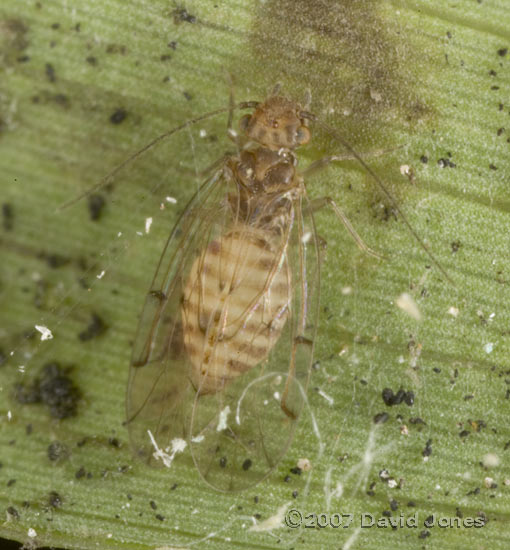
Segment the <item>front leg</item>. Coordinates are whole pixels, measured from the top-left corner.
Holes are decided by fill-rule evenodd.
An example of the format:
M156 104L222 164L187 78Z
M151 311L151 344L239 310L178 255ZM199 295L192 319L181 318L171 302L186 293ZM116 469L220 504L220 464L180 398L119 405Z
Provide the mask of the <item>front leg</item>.
M322 170L330 164L334 162L340 162L352 160L358 160L358 157L354 154L349 152L345 153L325 156L309 165L301 175L306 178L313 174ZM404 146L399 146L389 149L381 149L363 153L359 153L359 157L363 158L375 158L397 150L402 148Z

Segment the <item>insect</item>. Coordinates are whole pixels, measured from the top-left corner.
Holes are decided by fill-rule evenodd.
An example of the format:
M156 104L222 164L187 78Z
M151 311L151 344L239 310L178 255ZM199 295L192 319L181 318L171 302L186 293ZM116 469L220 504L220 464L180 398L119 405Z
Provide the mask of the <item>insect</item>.
M194 463L207 484L223 492L246 489L268 476L284 455L291 442L304 402L311 369L317 323L319 299L320 248L314 222L314 210L329 203L362 250L372 253L331 198L309 200L304 177L341 157L325 157L300 173L295 150L311 141L310 121L315 121L315 116L295 102L275 92L263 102L244 102L235 108L252 110L240 119L240 134L229 132L238 151L225 156L185 209L165 245L142 313L133 350L127 394L128 427L134 452L151 464L160 460L169 465L177 453L189 446ZM231 101L229 128L234 112ZM367 166L352 149L352 155Z

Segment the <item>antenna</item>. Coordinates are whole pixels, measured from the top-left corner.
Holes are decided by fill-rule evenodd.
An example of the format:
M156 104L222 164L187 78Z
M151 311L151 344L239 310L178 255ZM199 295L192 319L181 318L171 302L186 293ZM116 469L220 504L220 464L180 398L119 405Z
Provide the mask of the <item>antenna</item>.
M160 142L174 134L188 127L213 116L227 112L231 112L236 109L251 108L251 102L244 102L237 105L232 105L214 110L189 120L160 135L139 150L132 154L113 169L97 183L76 197L64 203L57 208L57 212L64 210L92 194L103 187L119 172L127 165L155 146Z

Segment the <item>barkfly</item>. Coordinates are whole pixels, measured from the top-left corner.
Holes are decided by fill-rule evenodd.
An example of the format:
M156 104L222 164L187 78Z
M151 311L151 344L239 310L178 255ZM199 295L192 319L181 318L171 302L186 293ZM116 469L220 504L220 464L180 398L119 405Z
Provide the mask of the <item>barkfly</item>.
M314 211L329 204L361 249L376 256L363 242L339 207L329 198L310 200L305 189L305 178L332 162L355 157L383 190L399 214L400 209L373 171L342 137L305 108L275 91L263 102L244 102L211 112L187 122L154 140L119 166L87 194L115 175L121 168L166 137L190 125L223 112L229 112L228 135L236 144L237 152L225 156L195 194L175 226L165 246L146 299L134 345L127 394L127 423L134 454L150 463L170 465L176 454L189 446L194 463L204 480L220 492L245 489L267 477L287 451L305 401L317 326L319 298L320 246L314 223ZM337 140L349 153L322 158L300 173L296 150L311 140L310 122L320 126ZM231 129L235 109L250 109L239 121L240 133ZM405 223L432 259L437 264L404 216Z

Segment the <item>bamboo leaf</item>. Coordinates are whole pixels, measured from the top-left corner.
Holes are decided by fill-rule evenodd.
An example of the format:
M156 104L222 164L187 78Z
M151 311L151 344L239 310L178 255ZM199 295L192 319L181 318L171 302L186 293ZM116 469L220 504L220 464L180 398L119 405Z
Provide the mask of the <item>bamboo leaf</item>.
M0 342L0 483L1 537L26 543L74 548L366 548L476 547L507 548L510 513L509 342L508 184L510 176L510 10L503 0L450 4L401 0L378 2L295 0L252 2L121 2L114 0L17 2L5 0L0 8ZM60 212L57 207L92 186L129 155L161 133L199 114L228 105L229 74L237 100L262 100L278 82L285 93L302 102L311 93L311 111L343 134L360 153L390 151L366 160L397 199L410 222L455 283L449 284L409 233L373 180L355 160L332 166L306 182L311 197L332 196L369 246L385 255L382 261L362 254L331 212L318 213L318 230L328 243L322 270L320 325L307 407L290 451L269 479L243 494L220 494L205 486L191 462L175 463L169 471L147 468L131 456L125 426L124 399L131 345L144 298L169 231L208 166L232 147L225 138L226 116L218 115L180 132L129 166L91 202L87 198ZM42 368L55 362L51 388L68 392L65 407L24 403L14 397L21 383L25 402L41 397ZM346 152L339 142L316 128L313 143L299 154L304 165L326 154ZM385 388L414 392L401 404L386 405L381 395ZM298 460L309 459L312 469L297 475ZM300 529L288 526L299 514L303 514ZM396 529L381 526L390 517L399 524ZM45 326L52 332L52 340L41 340ZM380 526L361 528L374 517ZM416 515L417 525L400 525ZM434 526L423 525L433 515Z

